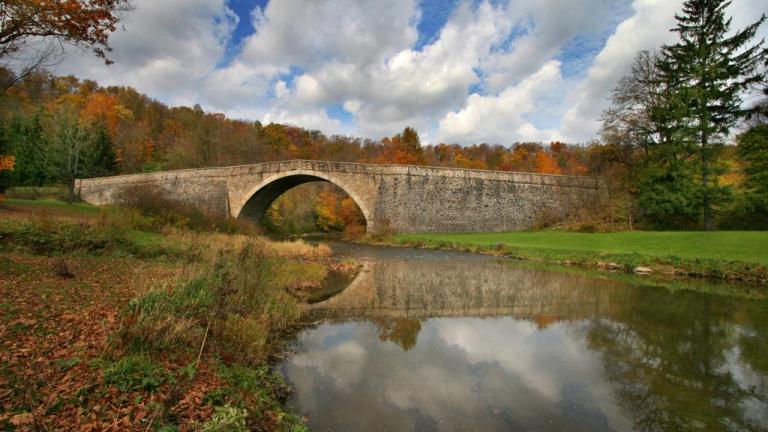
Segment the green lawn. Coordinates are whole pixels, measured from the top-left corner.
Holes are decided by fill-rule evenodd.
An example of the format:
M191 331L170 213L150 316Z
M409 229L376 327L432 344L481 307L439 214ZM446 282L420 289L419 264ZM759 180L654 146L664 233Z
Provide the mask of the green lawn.
M650 257L676 257L686 259L697 259L697 258L758 263L768 266L768 231L751 232L739 231L693 232L653 232L643 231L608 233L582 233L552 231L520 232L477 234L403 234L395 236L396 241L423 241L429 243L453 243L464 245L491 247L502 243L508 247L546 251L567 251L603 254L637 254Z

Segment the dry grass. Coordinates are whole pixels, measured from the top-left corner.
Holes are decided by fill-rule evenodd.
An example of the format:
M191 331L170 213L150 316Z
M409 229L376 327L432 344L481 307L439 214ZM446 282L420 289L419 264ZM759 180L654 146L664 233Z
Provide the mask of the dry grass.
M332 255L332 250L325 244L314 245L307 243L302 240L290 241L273 241L262 237L238 234L208 233L175 230L166 234L177 237L185 243L198 247L203 258L207 260L212 260L222 253L239 253L247 247L257 250L268 256L283 258L326 258Z

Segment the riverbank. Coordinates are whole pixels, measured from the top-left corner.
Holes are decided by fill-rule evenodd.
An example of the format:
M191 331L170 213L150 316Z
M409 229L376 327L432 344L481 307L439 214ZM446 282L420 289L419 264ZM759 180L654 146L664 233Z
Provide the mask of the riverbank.
M372 242L401 246L482 253L524 260L613 271L645 273L652 277L674 277L707 278L762 285L768 284L768 232L655 232L581 233L554 231L535 232L487 233L479 234L400 234Z
M284 339L304 323L304 297L315 288L322 288L325 280L354 267L334 260L328 246L294 242L279 242L240 233L236 227L217 232L174 226L134 210L97 208L83 204L69 205L58 202L11 200L0 202L0 363L0 429L35 430L59 429L98 430L304 430L303 420L282 407L290 389L271 367L282 355Z

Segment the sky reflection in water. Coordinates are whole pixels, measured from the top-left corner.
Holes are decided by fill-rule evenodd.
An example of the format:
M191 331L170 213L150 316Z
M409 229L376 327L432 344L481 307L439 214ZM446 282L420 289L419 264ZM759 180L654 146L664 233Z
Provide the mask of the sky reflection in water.
M298 335L295 354L281 366L296 392L289 404L308 417L311 430L443 430L448 431L491 430L765 430L768 426L768 337L765 302L643 287L577 275L521 268L491 260L470 260L441 256L439 260L422 259L403 261L391 256L370 266L342 295L318 305L314 313L326 320Z

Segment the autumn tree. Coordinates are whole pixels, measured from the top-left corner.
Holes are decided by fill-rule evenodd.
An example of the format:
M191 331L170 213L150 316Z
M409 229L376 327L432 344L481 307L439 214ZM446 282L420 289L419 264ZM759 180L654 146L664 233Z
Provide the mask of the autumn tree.
M381 154L377 160L380 163L388 163L408 165L420 165L424 164L424 156L419 137L415 129L410 127L406 127L403 132L390 138L384 138L381 143L382 148Z
M633 228L634 203L638 188L645 193L651 194L649 188L640 188L638 182L641 174L642 162L647 160L649 148L659 144L663 138L659 132L664 128L657 120L651 117L651 113L660 106L663 84L659 79L658 71L656 65L657 53L646 50L637 53L629 73L622 77L612 91L609 108L601 114L603 123L600 132L601 144L590 147L589 156L592 171L603 176L609 183L610 191L622 194L624 206L621 210L630 228ZM614 215L615 202L611 202L611 215Z
M26 59L26 65L14 68L19 73L2 84L2 90L5 90L31 71L44 64L62 52L65 44L89 50L108 64L113 62L107 57L110 50L109 37L115 30L124 13L132 8L130 0L6 0L0 3L0 59L8 64Z
M561 174L561 170L557 162L550 154L543 150L539 150L536 155L536 172L544 174Z
M13 170L15 165L15 156L9 154L9 141L6 136L5 130L0 130L0 200L4 197L5 188L7 182L8 172Z
M338 215L337 208L339 204L337 195L325 189L318 194L316 210L317 218L317 225L319 229L325 232L338 231L342 229L344 222L342 218Z

